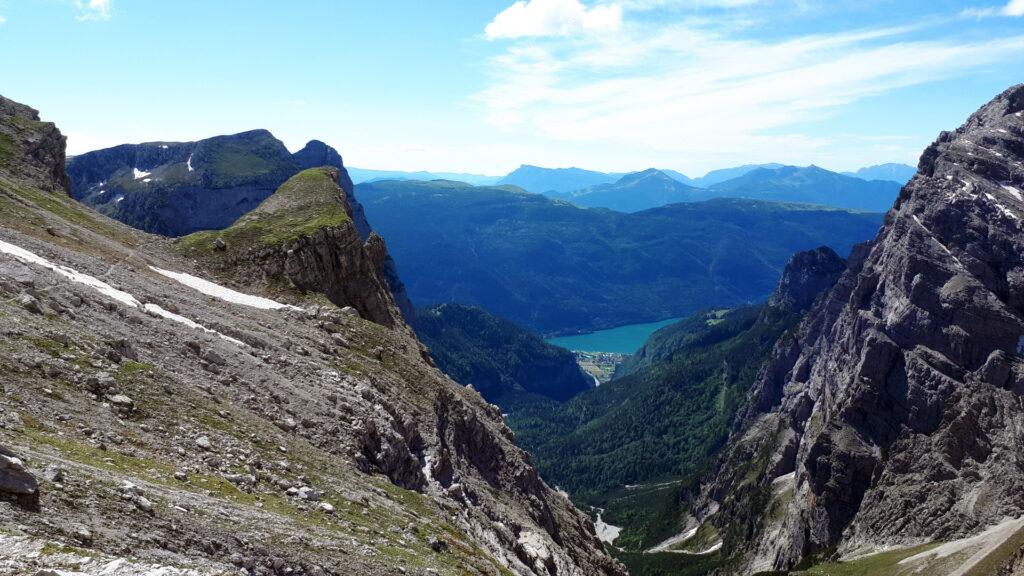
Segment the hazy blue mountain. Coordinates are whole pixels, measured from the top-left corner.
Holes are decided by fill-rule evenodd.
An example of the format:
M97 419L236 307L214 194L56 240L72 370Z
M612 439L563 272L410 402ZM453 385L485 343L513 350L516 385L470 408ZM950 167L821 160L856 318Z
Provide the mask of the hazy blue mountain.
M598 172L576 168L547 168L528 165L523 165L499 180L496 184L517 186L527 191L542 194L552 192L567 193L600 184L613 182L619 179L623 174Z
M693 179L686 183L698 187L708 187L732 179L742 176L756 169L761 168L774 169L783 167L783 164L773 163L765 164L749 164L736 167L713 170L701 177Z
M379 180L414 180L425 181L441 179L465 182L474 185L489 185L497 183L501 178L500 176L490 176L478 174L442 172L416 171L380 170L349 167L348 172L355 184Z
M602 207L623 212L635 212L679 202L689 202L708 199L708 191L683 184L662 171L652 168L643 171L628 174L613 183L601 184L560 196L579 206L586 207Z
M907 183L917 171L915 167L905 164L889 163L860 168L855 172L843 172L844 175L852 176L866 180L885 180L898 182L902 185Z
M527 395L535 394L559 401L564 401L593 386L593 379L582 372L570 351L547 343L529 331L509 321L493 316L479 307L454 304L442 304L417 311L413 327L421 341L426 345L439 368L460 383L473 386L488 401L504 407L517 400L525 401Z
M691 178L677 171L669 169L661 169L661 173L662 172L677 181L687 185L696 186L694 179Z
M825 244L846 255L853 244L873 236L881 222L882 214L855 213L821 207L732 199L676 204L630 214L598 209L585 209L513 187L477 187L455 182L386 181L357 185L357 193L374 228L386 238L413 301L421 306L447 302L474 304L543 335L571 333L684 316L702 308L763 300L772 290L791 254Z
M841 208L882 212L890 209L902 186L896 182L875 180L869 181L836 173L813 165L805 168L792 166L776 168L757 168L741 176L711 186L710 190L717 195L765 200L818 204Z

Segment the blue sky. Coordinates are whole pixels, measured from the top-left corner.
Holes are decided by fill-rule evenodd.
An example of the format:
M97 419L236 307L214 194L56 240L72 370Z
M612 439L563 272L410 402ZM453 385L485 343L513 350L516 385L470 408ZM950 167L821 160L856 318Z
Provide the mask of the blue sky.
M812 163L838 170L891 161L912 163L940 130L956 128L973 110L1010 85L1024 81L1024 0L932 1L702 0L616 0L312 1L0 0L0 94L32 105L67 134L71 154L127 142L195 139L261 127L268 128L294 150L313 137L337 146L349 165L379 169L439 170L502 174L523 163L622 171L658 166L697 176L713 168L752 162Z

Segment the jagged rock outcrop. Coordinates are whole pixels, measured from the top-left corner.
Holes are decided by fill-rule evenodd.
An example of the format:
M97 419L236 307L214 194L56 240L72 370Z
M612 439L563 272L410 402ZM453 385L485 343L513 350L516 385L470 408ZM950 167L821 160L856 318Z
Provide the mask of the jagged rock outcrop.
M318 140L310 140L304 148L292 155L301 170L322 166L332 166L338 169L339 173L338 183L348 199L351 210L351 216L360 237L364 242L370 240L373 231L367 219L364 208L355 195L355 187L339 153L332 147ZM413 322L415 310L397 270L397 266L390 255L385 255L381 262L381 272L392 294L393 299L407 322Z
M61 191L69 194L71 188L69 178L65 168L65 138L53 123L40 121L39 113L35 109L0 96L0 116L7 120L0 125L0 166L13 176L36 180L48 191Z
M846 262L827 246L823 246L816 249L797 253L787 264L777 287L768 301L769 306L788 311L800 311L809 309L819 295L833 286L846 268Z
M204 258L210 265L244 283L254 280L267 283L274 279L285 279L295 288L303 292L322 293L338 307L352 306L362 317L386 326L395 326L402 317L391 297L382 271L389 258L383 239L371 232L365 242L359 237L353 217L354 212L348 196L339 183L341 171L335 167L324 166L305 170L290 179L256 208L222 231L197 233L179 240L186 253Z
M846 273L800 327L797 341L780 343L762 372L714 478L705 486L695 514L727 534L726 545L739 560L739 573L790 568L809 554L836 547L840 555L970 535L1006 518L1024 516L1024 369L1020 362L1024 333L1024 243L1021 225L1024 209L1024 84L1005 91L969 118L959 130L943 133L922 155L918 173L904 188L875 241L854 251Z

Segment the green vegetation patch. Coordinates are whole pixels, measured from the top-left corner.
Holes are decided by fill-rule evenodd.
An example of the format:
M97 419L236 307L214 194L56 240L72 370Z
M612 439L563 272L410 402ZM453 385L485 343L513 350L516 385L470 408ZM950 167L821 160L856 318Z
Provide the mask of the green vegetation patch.
M254 247L270 247L284 244L305 235L310 235L323 228L338 227L350 221L340 197L340 188L327 171L321 168L314 168L300 172L283 184L275 193L256 209L242 217L230 227L221 231L202 231L183 237L179 243L179 249L189 252L213 253L215 239L220 238L226 243L228 252L243 252Z
M15 150L15 146L13 141L7 134L0 133L0 166L5 164L14 156Z

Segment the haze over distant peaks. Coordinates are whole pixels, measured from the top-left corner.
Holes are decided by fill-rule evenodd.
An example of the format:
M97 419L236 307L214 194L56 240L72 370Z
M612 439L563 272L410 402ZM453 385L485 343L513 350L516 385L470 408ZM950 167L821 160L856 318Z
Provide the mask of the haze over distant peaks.
M666 172L651 168L643 171L627 174L614 182L593 186L564 195L548 194L553 197L564 198L581 207L602 207L624 212L634 212L680 202L689 202L706 199L707 191L687 185L670 176Z
M886 180L893 181L903 184L907 183L913 176L916 172L916 168L905 164L893 163L882 164L861 168L854 172L843 172L843 174L856 177L867 180Z
M460 181L475 185L489 185L497 183L503 177L468 173L420 171L383 170L348 167L348 172L355 184L384 180L413 180L417 181L442 180Z

